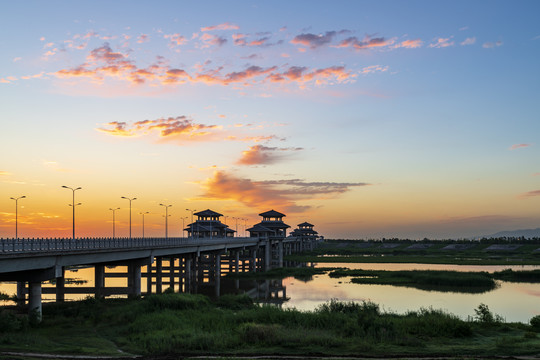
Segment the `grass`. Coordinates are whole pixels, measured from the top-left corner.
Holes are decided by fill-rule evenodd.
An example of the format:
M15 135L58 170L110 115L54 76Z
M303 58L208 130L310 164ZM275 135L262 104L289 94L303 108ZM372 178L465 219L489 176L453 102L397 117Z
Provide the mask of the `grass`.
M266 306L257 306L248 297L230 296L215 300L199 295L176 294L150 295L142 299L127 299L89 300L59 304L44 304L44 322L32 325L19 314L8 319L18 325L8 330L0 326L0 347L3 351L40 352L44 353L118 356L122 354L139 354L147 356L170 355L176 357L217 354L231 357L251 354L363 356L459 356L530 355L540 353L540 341L533 326L522 324L504 324L490 313L488 306L479 307L480 315L473 321L465 321L439 310L427 309L400 314L382 312L376 304L330 301L309 312ZM8 310L3 309L0 318L6 316Z
M336 278L348 276L352 277L351 282L359 284L377 284L412 287L424 290L430 290L460 292L471 293L480 293L489 291L496 288L497 284L491 275L485 272L468 272L446 271L417 270L403 271L364 270L337 269L329 273L330 277Z
M240 279L282 279L288 277L293 277L296 279L305 281L306 280L310 280L314 275L323 274L329 271L334 270L334 268L325 268L303 267L284 267L282 268L275 268L268 271L262 272L253 272L231 273L227 274L227 278Z

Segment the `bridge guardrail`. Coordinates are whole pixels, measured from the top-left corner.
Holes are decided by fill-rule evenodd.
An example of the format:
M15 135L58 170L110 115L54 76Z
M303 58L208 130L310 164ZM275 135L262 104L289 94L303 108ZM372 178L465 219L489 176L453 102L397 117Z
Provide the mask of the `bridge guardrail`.
M67 238L7 239L0 239L0 254L12 254L35 253L85 251L115 249L125 249L176 246L196 246L201 245L242 243L255 240L254 238L246 237L240 238L130 238L81 238L77 239Z

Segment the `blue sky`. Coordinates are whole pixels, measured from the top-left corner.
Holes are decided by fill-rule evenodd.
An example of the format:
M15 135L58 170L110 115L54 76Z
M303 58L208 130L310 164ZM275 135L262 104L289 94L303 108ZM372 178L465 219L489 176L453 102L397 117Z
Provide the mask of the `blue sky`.
M291 225L310 220L327 237L361 238L376 237L460 237L494 233L501 230L538 227L540 215L539 112L540 5L535 1L434 1L247 2L96 2L88 3L48 2L0 2L4 15L0 35L1 149L5 155L0 163L0 236L12 237L14 218L13 196L26 195L20 218L21 228L28 236L63 236L70 233L69 195L60 185L82 186L78 225L82 234L107 236L111 226L109 207L123 207L117 216L119 232L126 232L128 215L120 196L138 196L137 212L150 211L154 216L146 219L148 232L159 235L163 230L160 202L172 202L172 222L178 230L186 208L213 209L227 215L258 221L258 213L272 208L285 213Z

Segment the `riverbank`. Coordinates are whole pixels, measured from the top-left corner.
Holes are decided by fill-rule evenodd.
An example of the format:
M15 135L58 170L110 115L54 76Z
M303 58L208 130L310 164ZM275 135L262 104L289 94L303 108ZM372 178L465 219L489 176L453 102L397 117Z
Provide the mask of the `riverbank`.
M334 263L402 263L441 264L466 265L540 265L540 244L536 242L523 240L510 242L502 239L498 242L493 240L483 242L477 241L419 241L397 240L390 242L354 240L328 240L322 243L314 250L297 255L290 255L285 258L288 260L302 262Z
M235 356L257 354L344 356L453 356L534 355L540 353L539 327L518 323L503 323L485 307L475 309L475 320L467 321L439 310L427 309L401 314L382 312L377 305L369 302L358 303L331 301L310 312L255 305L250 298L242 296L224 296L216 300L199 295L177 294L150 295L142 299L110 299L104 300L88 299L84 301L44 305L44 318L42 324L33 324L26 316L17 314L8 309L2 309L0 315L0 348L5 351L120 357L137 355L154 356L175 354L188 355L218 355Z

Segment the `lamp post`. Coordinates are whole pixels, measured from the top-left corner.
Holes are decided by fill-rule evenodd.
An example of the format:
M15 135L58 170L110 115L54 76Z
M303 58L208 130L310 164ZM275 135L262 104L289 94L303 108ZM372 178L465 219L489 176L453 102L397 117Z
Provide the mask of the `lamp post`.
M247 228L247 218L242 219L244 220L244 237L248 236L247 235L247 230L246 232Z
M197 210L193 209L186 209L186 211L190 211L191 213L191 233L190 231L192 240L194 236L193 232L194 234L193 228L194 230L193 221L193 213Z
M121 198L129 201L129 210L130 208L129 215L129 236L130 240L132 238L131 225L131 217L132 201L136 200L138 198L130 198L122 196Z
M18 239L18 200L20 199L27 198L24 195L16 198L11 197L9 198L15 201L16 213L16 234L15 239Z
M145 236L145 230L144 223L145 225L144 219L146 214L149 214L149 212L143 212L139 213L142 215L142 237L144 240Z
M63 185L62 188L66 188L72 190L72 196L73 194L72 202L73 203L68 205L73 207L73 211L72 218L73 239L75 239L75 207L83 204L81 203L79 203L75 204L75 191L82 189L81 187L74 188Z
M165 238L168 239L168 208L172 206L172 203L171 205L159 204L160 206L164 206L166 211L165 218Z
M113 223L112 227L113 231L113 239L115 239L115 211L121 209L119 208L110 208L108 209L112 211Z
M184 237L185 227L185 219L187 219L187 217L183 217L181 218L182 220L182 238Z
M235 231L236 229L235 236L238 237L238 218L236 217L234 217L232 218L236 220L236 224Z

